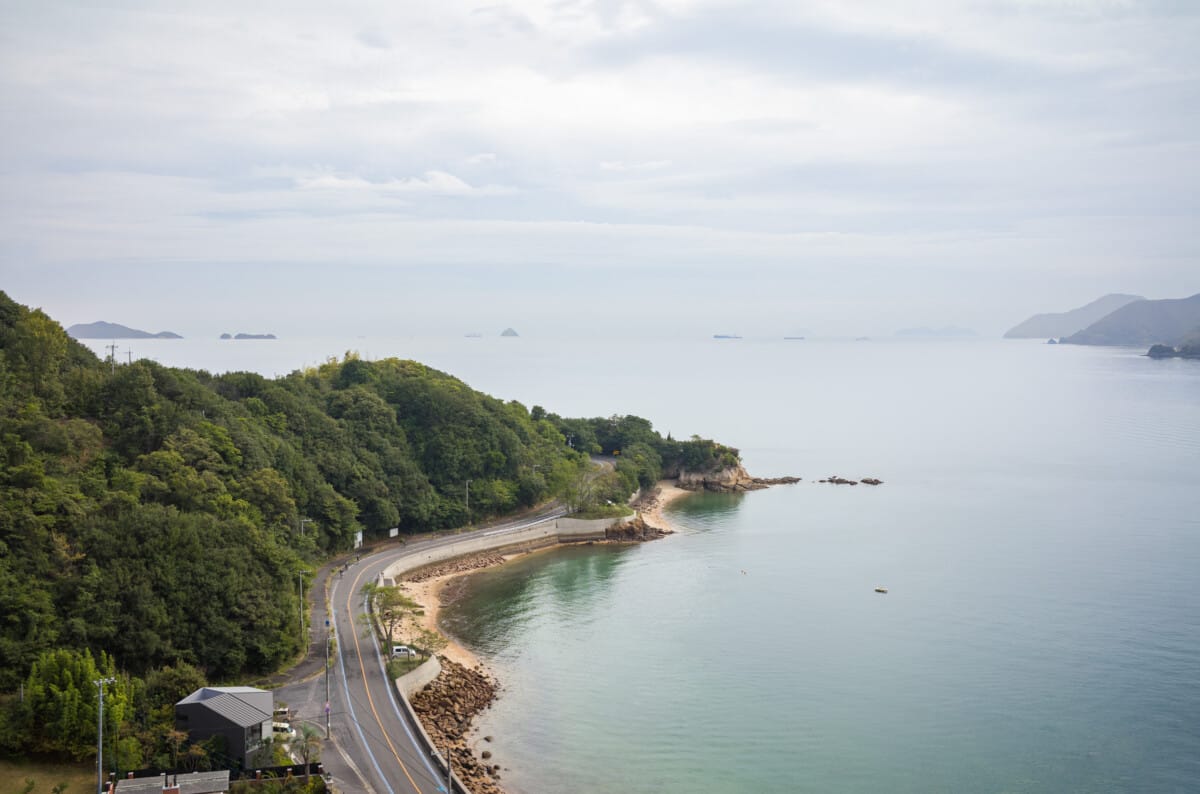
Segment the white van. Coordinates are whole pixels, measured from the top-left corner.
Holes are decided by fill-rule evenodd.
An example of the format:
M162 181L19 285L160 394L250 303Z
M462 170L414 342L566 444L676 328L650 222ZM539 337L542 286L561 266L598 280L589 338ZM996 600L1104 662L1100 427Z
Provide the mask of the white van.
M273 734L276 734L277 738L289 739L295 736L295 730L291 727L289 723L276 721L272 723Z
M392 645L391 657L396 659L403 658L417 658L417 652L405 645Z

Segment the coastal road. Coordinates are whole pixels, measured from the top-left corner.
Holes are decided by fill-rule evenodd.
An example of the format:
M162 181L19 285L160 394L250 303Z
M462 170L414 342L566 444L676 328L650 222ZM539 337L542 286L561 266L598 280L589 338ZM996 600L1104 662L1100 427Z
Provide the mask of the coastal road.
M333 749L327 741L323 749L323 764L345 794L430 794L447 791L445 777L424 749L417 728L404 710L386 674L386 663L369 623L362 616L367 612L363 584L375 581L383 571L404 557L421 555L433 549L480 537L502 537L566 514L564 509L552 505L520 520L491 525L475 531L422 540L367 553L358 558L326 568L329 613L326 617L321 589L314 586L313 624L309 656L294 669L302 674L277 692L278 699L291 705L298 719L325 730L325 711L328 707ZM327 630L336 638L328 674L323 675Z

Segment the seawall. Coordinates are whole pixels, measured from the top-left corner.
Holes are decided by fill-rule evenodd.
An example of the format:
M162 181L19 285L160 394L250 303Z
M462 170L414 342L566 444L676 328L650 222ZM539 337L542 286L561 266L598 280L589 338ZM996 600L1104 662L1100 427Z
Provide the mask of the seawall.
M382 571L379 576L379 584L393 586L404 573L459 557L485 552L510 552L531 550L564 543L603 540L609 527L629 519L625 517L588 520L563 518L551 519L515 530L505 529L484 532L463 540L402 556ZM425 750L435 759L443 775L446 769L446 761L440 749L435 747L411 706L409 698L436 678L442 667L434 656L419 667L394 681L402 708L416 726ZM454 789L464 792L470 791L454 775Z

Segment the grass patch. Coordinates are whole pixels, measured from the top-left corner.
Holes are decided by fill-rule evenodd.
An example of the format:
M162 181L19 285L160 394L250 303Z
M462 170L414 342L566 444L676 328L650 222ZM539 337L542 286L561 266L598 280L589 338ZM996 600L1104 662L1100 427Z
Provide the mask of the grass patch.
M32 794L52 794L60 784L66 784L65 788L57 789L62 794L87 794L96 790L96 770L94 761L78 763L31 761L16 762L0 759L0 791L10 791L18 794L28 791ZM32 789L27 789L28 781L33 781Z
M390 679L395 679L419 667L427 659L419 658L406 657L387 660L387 672Z

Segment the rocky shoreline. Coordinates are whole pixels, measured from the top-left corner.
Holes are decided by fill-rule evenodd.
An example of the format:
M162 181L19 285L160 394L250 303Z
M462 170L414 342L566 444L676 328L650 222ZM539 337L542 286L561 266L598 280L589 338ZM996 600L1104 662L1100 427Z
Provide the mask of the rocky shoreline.
M734 493L761 490L774 485L799 483L802 478L793 476L770 478L752 477L741 465L712 472L694 472L680 471L676 479L677 487L689 491L704 491Z
M411 573L403 575L403 581L417 583L450 575L464 574L476 570L501 564L505 561L505 557L498 554L485 552L479 554L448 560L444 562L417 569Z
M449 751L453 771L473 794L505 794L498 782L502 768L492 757L490 750L483 749L477 757L466 739L472 720L490 707L497 697L498 684L480 669L470 669L444 657L439 657L442 670L435 680L411 698L412 707L429 737L443 756ZM483 737L481 741L490 741L490 737Z

